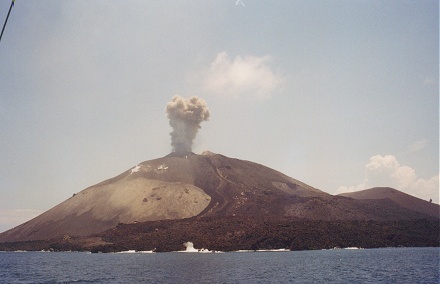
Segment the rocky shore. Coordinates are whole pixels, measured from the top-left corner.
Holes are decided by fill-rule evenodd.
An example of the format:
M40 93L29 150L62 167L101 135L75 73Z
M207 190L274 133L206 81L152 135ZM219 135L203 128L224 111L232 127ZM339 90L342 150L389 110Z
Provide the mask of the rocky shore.
M156 221L133 224L120 224L115 228L106 231L102 233L86 237L74 237L65 235L61 238L42 241L33 241L4 243L0 244L0 251L14 251L19 250L36 251L40 250L57 251L73 251L114 252L131 250L140 251L170 252L184 250L184 243L190 241L194 243L194 247L218 251L226 251L272 249L305 250L327 249L351 247L373 248L386 247L440 247L439 234L439 221L434 218L428 218L417 220L395 221L339 221L305 220L287 217L275 218L228 217L218 218L202 217L179 220Z

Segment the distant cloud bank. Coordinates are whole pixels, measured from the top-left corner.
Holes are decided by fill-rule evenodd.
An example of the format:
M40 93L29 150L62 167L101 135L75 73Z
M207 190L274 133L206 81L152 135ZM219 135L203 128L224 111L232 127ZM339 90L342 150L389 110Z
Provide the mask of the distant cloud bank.
M439 174L428 179L423 179L418 177L415 170L408 166L401 166L395 156L391 155L377 155L370 158L369 162L365 167L365 174L363 183L353 186L342 186L337 189L337 193L352 192L379 186L385 186L394 188L406 193L417 197L426 200L432 199L434 203L439 203Z
M233 59L225 52L220 52L210 65L208 73L205 78L205 89L210 92L231 97L254 97L260 99L266 99L270 97L272 93L283 81L283 77L272 69L270 65L271 59L269 55L258 57L249 55L243 56L237 56Z

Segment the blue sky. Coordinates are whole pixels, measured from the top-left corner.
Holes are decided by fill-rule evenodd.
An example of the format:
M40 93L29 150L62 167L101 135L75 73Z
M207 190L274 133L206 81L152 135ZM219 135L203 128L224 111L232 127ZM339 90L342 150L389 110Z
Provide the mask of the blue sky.
M439 1L258 1L242 0L244 6L232 1L48 1L24 1L16 0L0 45L0 231L6 230L58 204L82 189L114 176L144 161L164 156L170 152L170 128L165 112L166 105L175 94L185 97L197 96L205 100L211 113L209 121L203 123L192 149L198 154L206 150L266 165L331 194L379 186L390 186L423 199L438 202L439 152ZM0 0L0 18L5 19L11 1Z

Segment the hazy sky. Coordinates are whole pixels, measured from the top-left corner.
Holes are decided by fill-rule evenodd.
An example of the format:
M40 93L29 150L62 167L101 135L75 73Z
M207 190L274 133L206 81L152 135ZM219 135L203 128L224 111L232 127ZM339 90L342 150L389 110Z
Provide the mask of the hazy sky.
M336 0L266 1L237 0L211 1L135 1L87 0L63 1L53 0L25 1L17 0L10 16L0 47L0 231L6 230L54 206L87 187L117 175L141 162L164 156L171 151L168 120L165 111L166 105L175 94L185 97L197 96L204 99L210 111L209 121L203 122L193 146L193 152L210 151L263 164L331 194L379 186L390 186L426 200L439 202L439 1ZM4 22L11 0L0 0L0 20Z

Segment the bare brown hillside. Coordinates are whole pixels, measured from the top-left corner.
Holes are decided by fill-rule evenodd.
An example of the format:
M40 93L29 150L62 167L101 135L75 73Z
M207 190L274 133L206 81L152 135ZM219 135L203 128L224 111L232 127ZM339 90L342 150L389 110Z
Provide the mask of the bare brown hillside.
M418 210L390 198L378 199L355 199L342 196L333 196L269 168L259 164L207 152L202 155L187 153L172 153L165 157L143 162L115 177L90 187L80 192L39 216L0 235L0 242L10 242L36 240L46 240L66 236L86 236L98 233L115 227L121 223L127 224L150 221L208 218L239 217L258 219L263 218L297 218L307 220L323 220L327 221L342 220L382 221L405 220L415 220L426 217L431 211Z

